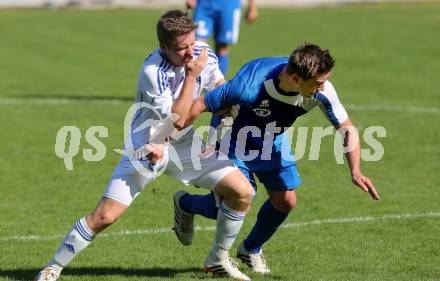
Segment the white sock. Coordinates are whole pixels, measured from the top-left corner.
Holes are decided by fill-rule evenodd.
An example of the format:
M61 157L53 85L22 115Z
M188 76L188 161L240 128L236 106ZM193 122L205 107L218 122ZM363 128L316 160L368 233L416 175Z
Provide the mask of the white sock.
M73 258L80 252L87 247L94 238L96 234L89 228L84 218L82 218L77 221L66 235L63 241L56 252L53 258L46 266L52 267L61 271L63 267L70 263Z
M214 253L220 250L229 251L232 245L242 226L245 215L245 213L234 210L227 206L223 201L219 209L217 217L217 225L215 241L213 247L212 252Z

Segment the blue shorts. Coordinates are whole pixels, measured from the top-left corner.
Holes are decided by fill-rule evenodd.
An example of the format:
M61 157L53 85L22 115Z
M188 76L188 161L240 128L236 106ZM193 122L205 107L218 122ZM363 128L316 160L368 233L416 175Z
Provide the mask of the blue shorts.
M207 41L213 35L216 42L229 45L237 42L238 38L241 13L241 4L239 0L198 0L193 16L194 21L199 25L196 32L196 38Z
M256 191L257 188L255 180L253 175L255 174L258 178L260 182L264 185L266 189L276 191L280 191L291 190L295 189L302 183L301 179L299 175L295 164L287 167L283 167L276 170L264 172L260 171L256 172L255 169L252 169L252 164L244 162L238 159L234 159L234 163L241 171L247 178Z

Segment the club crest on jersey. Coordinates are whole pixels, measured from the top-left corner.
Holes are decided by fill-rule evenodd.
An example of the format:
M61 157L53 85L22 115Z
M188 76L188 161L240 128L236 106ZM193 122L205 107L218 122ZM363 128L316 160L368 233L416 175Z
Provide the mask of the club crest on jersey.
M256 113L255 114L261 117L266 117L270 115L271 114L271 110L266 109L265 107L269 107L269 100L266 99L260 102L259 108L255 108L252 110Z
M260 107L269 107L269 101L270 100L266 99L264 100L260 103Z
M271 113L271 111L267 109L263 108L255 108L252 110L256 113L255 114L261 117L266 117L270 115Z

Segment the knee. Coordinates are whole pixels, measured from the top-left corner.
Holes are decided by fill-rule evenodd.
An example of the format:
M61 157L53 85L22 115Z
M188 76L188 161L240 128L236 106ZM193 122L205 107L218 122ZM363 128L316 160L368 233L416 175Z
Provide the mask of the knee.
M90 220L89 225L95 232L99 232L111 225L119 218L115 213L110 211L111 210L97 210L99 211L93 213L89 215Z
M271 200L271 202L275 209L276 209L282 212L289 212L295 208L296 206L296 196L287 196L277 200Z
M250 206L253 197L254 191L254 190L251 185L247 182L243 182L243 183L236 185L233 187L231 187L231 192L230 199L232 199L238 201L241 206Z
M249 210L253 196L254 191L251 185L246 181L230 186L228 191L222 195L224 199L229 203L231 207L238 210L247 212Z
M251 203L253 196L254 190L252 186L247 179L241 172L237 170L229 174L218 184L216 186L214 190L217 194L221 196L226 204L233 209L239 211L247 212Z
M252 186L250 184L246 183L246 185L245 183L241 189L240 187L240 193L238 196L241 203L246 206L250 206L251 203L254 195L254 190Z
M118 218L118 217L110 212L106 212L104 213L99 215L99 220L101 224L105 226L109 226L115 222Z

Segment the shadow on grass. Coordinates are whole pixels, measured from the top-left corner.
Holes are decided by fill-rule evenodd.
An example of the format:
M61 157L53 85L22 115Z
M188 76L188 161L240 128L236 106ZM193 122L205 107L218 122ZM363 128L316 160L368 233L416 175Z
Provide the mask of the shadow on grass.
M177 274L186 273L203 273L202 269L197 267L179 269L164 267L166 268L157 268L159 267L137 269L112 267L77 267L75 268L67 268L62 271L62 276L71 277L75 278L75 276L79 277L84 276L99 276L103 277L106 276L147 277L151 277L174 278ZM0 276L9 278L15 280L33 280L41 268L36 268L34 269L0 269Z

